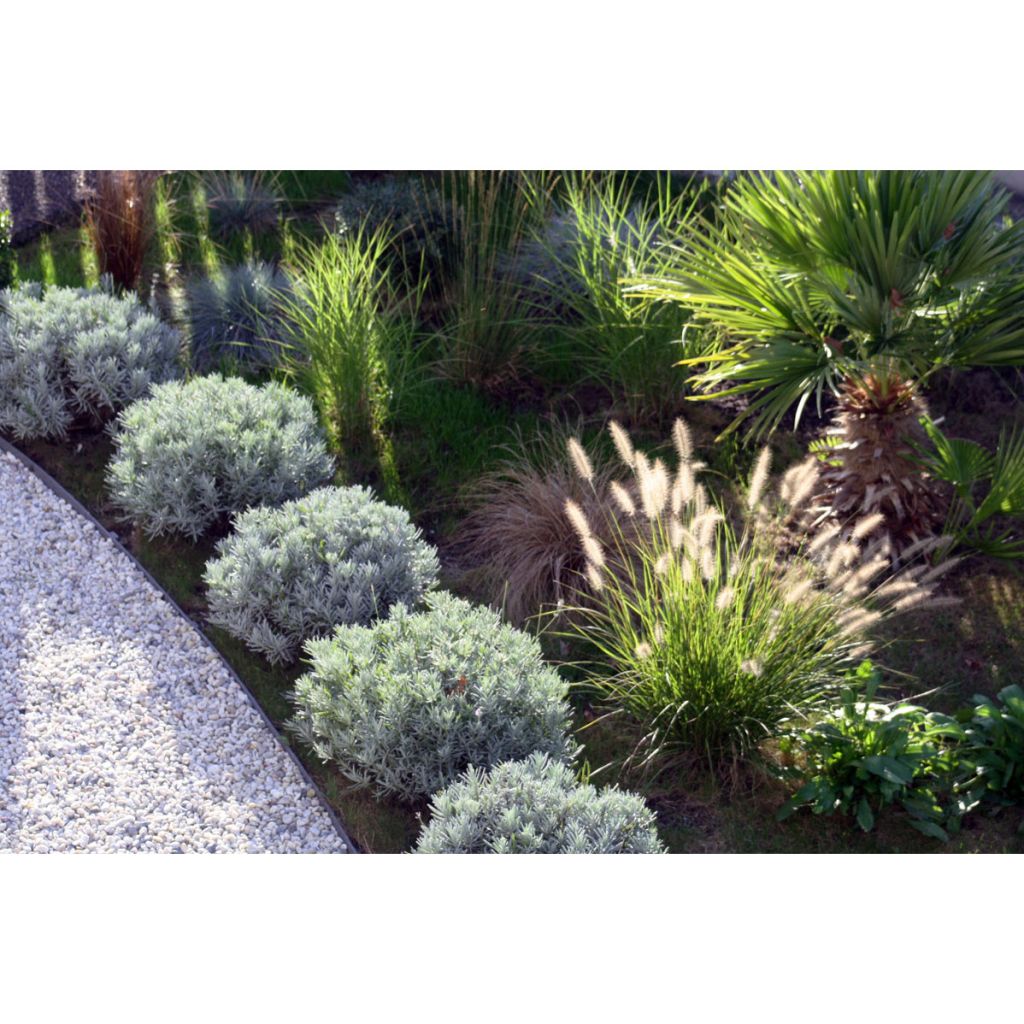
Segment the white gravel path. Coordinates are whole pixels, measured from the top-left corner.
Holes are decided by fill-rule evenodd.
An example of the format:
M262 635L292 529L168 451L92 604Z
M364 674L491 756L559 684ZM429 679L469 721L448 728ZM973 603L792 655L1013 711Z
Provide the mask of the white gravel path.
M346 852L345 845L298 769L224 665L122 551L11 456L0 451L0 852Z

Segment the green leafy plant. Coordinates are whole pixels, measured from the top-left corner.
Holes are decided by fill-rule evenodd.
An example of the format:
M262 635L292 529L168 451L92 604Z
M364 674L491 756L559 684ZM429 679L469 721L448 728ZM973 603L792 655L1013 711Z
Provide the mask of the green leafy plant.
M506 761L486 771L472 768L431 799L430 820L421 833L414 852L422 854L475 853L500 854L637 854L666 852L657 835L654 816L641 797L612 788L599 791L589 784L579 784L569 767L535 753L523 761Z
M578 506L568 503L565 510L578 531L586 560L586 586L573 613L571 635L595 652L588 679L599 700L641 725L644 762L671 754L696 755L715 765L753 754L762 740L785 731L792 721L824 705L842 674L872 648L871 629L884 617L941 600L933 597L934 579L916 567L901 577L887 578L890 563L884 548L859 542L875 523L865 518L849 541L836 530L809 543L788 530L817 481L813 460L793 468L782 478L778 499L763 500L770 462L767 450L757 459L736 530L697 481L688 429L678 420L673 435L679 465L673 474L664 461L636 451L622 427L612 427L616 445L633 478L609 488L622 513L613 544L606 546ZM591 469L578 447L572 456L584 477Z
M313 397L335 449L364 449L379 434L396 404L412 364L418 309L423 293L423 281L410 296L396 290L386 269L393 238L386 222L368 234L362 228L301 246L294 259L295 274L302 283L293 296L283 296L285 315L284 375Z
M794 407L796 420L813 398L820 410L826 390L838 398L836 463L822 474L822 500L834 520L845 524L852 516L880 512L896 547L908 546L932 531L942 519L941 501L913 461L913 440L924 440L918 421L924 410L920 389L936 371L948 366L1003 366L1024 363L1024 286L1020 274L1024 249L1024 226L999 227L1008 194L994 190L989 174L964 171L805 171L744 174L732 183L717 216L686 236L675 265L636 284L638 294L678 302L721 339L714 350L684 362L705 367L691 382L708 395L751 394L748 410L759 429L773 428Z
M388 618L368 627L340 626L331 637L306 643L312 669L296 683L294 698L297 711L290 728L325 761L333 762L354 783L410 801L426 798L454 781L470 765L486 767L538 751L566 762L576 750L568 735L570 720L566 682L543 662L537 639L503 624L495 613L443 593L427 596L427 610L413 614L399 604Z
M327 634L338 624L367 624L400 602L413 608L436 582L439 565L435 550L422 539L405 510L382 503L364 487L325 487L276 508L253 508L237 517L232 533L218 544L217 555L207 563L205 577L212 620L272 662L291 661L302 641Z
M969 804L974 805L986 798L1002 803L1021 803L1024 799L1024 690L1018 685L1010 685L1001 690L996 701L981 695L975 695L973 709L958 717L964 728L963 760L969 771L958 787L967 797Z
M865 662L842 690L837 708L802 732L792 735L783 746L784 753L797 755L796 773L806 781L777 814L781 821L803 807L810 807L815 814L853 816L864 831L871 831L882 809L898 804L907 812L911 825L924 834L945 841L950 828L956 828L963 807L948 803L958 762L957 742L964 738L964 729L953 719L907 703L891 706L875 701L880 679L870 662Z
M923 426L931 445L918 447L920 465L933 477L950 485L953 495L942 532L949 540L942 549L945 555L958 548L967 548L989 556L1014 559L1024 557L1024 540L1010 528L999 525L996 517L1024 517L1024 430L1018 429L1002 433L993 453L974 441L947 437L930 419L923 419Z

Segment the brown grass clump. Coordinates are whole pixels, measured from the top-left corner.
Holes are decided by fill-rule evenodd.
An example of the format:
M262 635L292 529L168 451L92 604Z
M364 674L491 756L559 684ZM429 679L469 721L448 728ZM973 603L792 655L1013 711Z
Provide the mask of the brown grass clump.
M526 444L522 440L510 450L509 457L500 467L476 481L469 492L474 508L463 525L459 545L462 564L485 569L492 602L502 608L507 619L516 626L568 599L578 590L587 561L586 547L595 555L595 543L584 546L565 505L578 510L576 520L587 522L598 538L607 535L616 511L608 488L612 477L608 465L591 463L568 427L563 426ZM568 445L573 458L565 459Z
M126 290L137 290L140 281L145 259L155 231L153 193L159 171L99 171L97 184L86 202L85 211L87 229L96 254L101 274L109 274L119 287Z

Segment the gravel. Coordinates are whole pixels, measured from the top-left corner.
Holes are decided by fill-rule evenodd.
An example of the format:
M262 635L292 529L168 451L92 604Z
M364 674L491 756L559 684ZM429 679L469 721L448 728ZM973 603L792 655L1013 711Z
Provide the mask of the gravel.
M0 731L0 852L346 852L346 845L300 771L224 664L124 552L7 453L0 452Z

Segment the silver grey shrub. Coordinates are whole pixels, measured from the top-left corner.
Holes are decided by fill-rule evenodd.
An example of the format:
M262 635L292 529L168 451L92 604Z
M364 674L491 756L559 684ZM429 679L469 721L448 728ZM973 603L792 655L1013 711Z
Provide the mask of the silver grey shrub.
M301 642L328 634L337 624L365 625L382 616L396 603L414 607L436 583L439 566L435 549L424 541L404 510L376 500L371 490L357 487L325 487L275 509L255 508L238 516L232 533L218 544L217 556L207 563L205 577L212 620L274 663L292 661Z
M639 796L612 788L599 791L589 784L578 784L571 769L538 753L520 761L503 762L486 772L472 767L460 779L432 798L430 823L421 832L415 853L572 854L641 854L666 852L656 833L655 816Z
M290 727L322 760L333 762L354 783L410 801L425 798L450 783L471 764L487 766L540 751L564 762L576 752L569 738L570 711L566 702L567 684L555 670L544 664L537 639L502 623L497 614L442 592L427 596L428 610L414 614L398 604L390 617L369 627L340 626L331 638L309 641L304 648L312 660L312 670L297 681L293 699L298 710Z
M268 263L256 262L226 268L209 277L197 277L188 282L175 304L176 318L185 326L190 342L192 366L203 372L228 365L257 369L271 367L280 361L286 328L285 306L292 293L292 282L282 270Z
M145 396L152 386L182 376L182 342L179 333L146 311L131 294L122 298L101 290L34 287L5 292L0 303L5 312L0 315L0 429L10 430L18 439L65 437L70 426L80 420L98 424L132 402Z
M157 386L150 397L126 408L117 419L114 432L115 451L108 468L108 486L114 504L125 516L152 536L178 532L194 539L233 514L257 505L277 505L307 493L330 478L334 468L309 399L273 381L259 388L240 379L215 375Z

